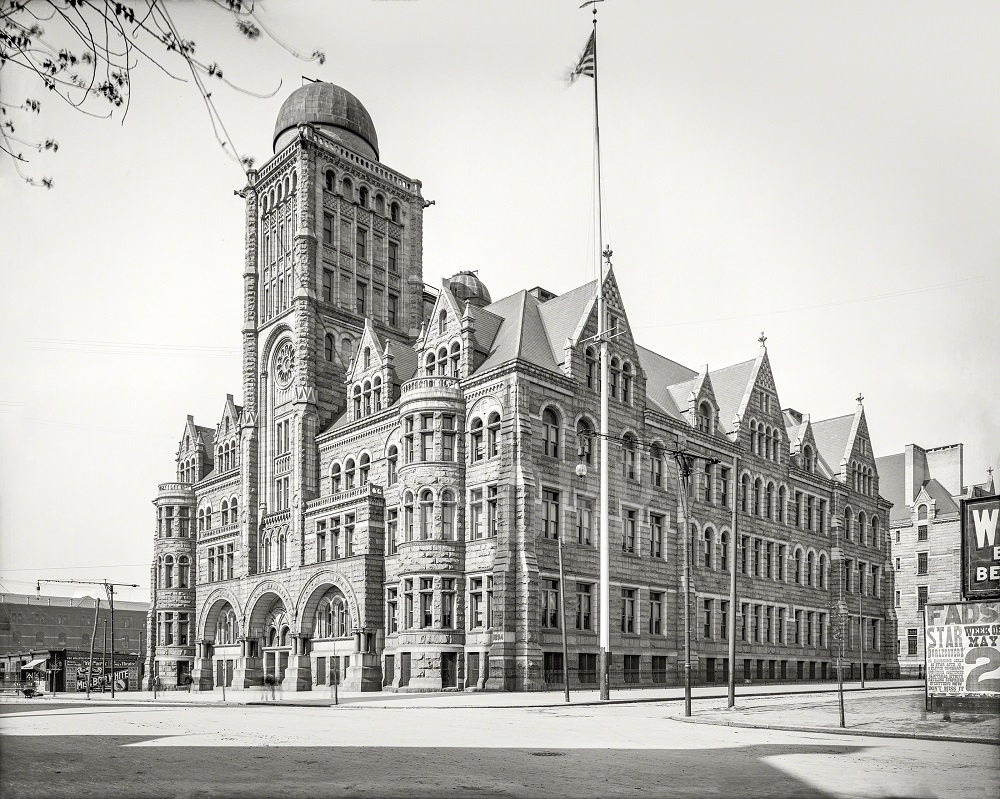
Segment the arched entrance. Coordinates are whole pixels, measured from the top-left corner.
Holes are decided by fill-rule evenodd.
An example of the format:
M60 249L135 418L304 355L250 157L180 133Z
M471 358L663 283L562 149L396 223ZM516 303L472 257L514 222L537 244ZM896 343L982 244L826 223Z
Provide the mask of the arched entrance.
M303 607L302 616L302 632L308 643L312 684L314 688L324 688L335 684L343 686L352 666L360 665L356 634L352 611L348 598L339 587L327 584L316 586Z
M193 674L195 690L211 690L222 686L231 687L242 652L241 639L242 635L235 597L227 590L221 589L210 595L198 620L195 661Z
M284 679L289 663L289 657L292 653L292 623L283 601L277 594L264 594L257 602L251 612L248 624L248 634L250 639L256 642L255 649L260 652L263 685L280 685Z

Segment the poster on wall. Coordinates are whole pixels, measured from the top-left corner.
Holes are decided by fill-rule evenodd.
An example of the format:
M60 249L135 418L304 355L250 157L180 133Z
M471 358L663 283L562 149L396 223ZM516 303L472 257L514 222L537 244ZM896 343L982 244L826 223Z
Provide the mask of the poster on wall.
M979 601L929 604L925 606L925 645L927 694L931 697L947 697L960 698L970 697L1000 698L1000 601Z
M138 690L138 657L134 654L116 654L114 674L110 668L110 662L102 663L99 655L94 661L90 676L90 690L110 691L113 678L116 691ZM82 652L67 652L66 661L66 690L82 692L87 690L87 675L89 663L88 653Z

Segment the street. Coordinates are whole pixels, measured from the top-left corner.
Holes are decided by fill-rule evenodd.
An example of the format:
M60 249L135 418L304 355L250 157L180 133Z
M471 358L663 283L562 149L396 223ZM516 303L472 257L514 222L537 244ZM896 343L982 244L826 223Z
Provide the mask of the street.
M594 707L495 708L414 706L391 708L346 705L338 707L109 705L36 701L0 705L3 797L120 797L531 796L584 796L953 797L995 799L1000 771L1000 748L987 744L730 727L707 721L720 715L719 705L698 723L683 722L678 703L649 703Z

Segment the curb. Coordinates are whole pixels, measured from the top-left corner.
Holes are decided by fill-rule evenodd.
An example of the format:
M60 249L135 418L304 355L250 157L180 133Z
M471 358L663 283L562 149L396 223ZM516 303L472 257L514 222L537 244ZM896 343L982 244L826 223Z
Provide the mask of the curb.
M870 731L825 727L813 727L789 725L778 725L733 721L685 718L674 719L688 723L749 729L759 729L781 731L818 733L859 737L870 737L978 744L993 746L1000 746L1000 741L964 736L946 736L927 733L908 733L884 731Z

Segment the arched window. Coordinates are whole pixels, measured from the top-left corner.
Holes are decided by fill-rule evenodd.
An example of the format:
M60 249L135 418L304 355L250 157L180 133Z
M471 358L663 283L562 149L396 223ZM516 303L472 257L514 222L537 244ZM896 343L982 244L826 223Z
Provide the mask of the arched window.
M753 504L753 515L761 515L763 492L763 482L761 478L757 478L754 483Z
M543 411L542 418L542 440L543 454L552 457L559 457L559 430L560 426L558 414L551 408L547 408Z
M757 442L756 451L758 455L764 454L764 434L765 428L763 424L759 424L757 428Z
M637 463L637 443L635 437L630 433L626 433L622 439L622 473L625 478L631 480L638 480Z
M433 493L428 489L424 489L420 495L420 538L424 540L432 538L433 502Z
M450 349L450 376L456 378L460 377L460 361L461 345L457 342L452 342Z
M178 559L178 588L189 588L189 578L190 564L188 556L182 554Z
M164 560L164 588L168 589L174 587L174 559L172 555L167 555Z
M817 576L818 587L822 589L827 588L827 560L825 554L821 554L819 560L819 566Z
M412 493L408 491L404 494L403 503L404 541L410 541L414 540L414 498Z
M595 351L593 347L587 347L585 351L586 383L587 388L592 389L597 389L599 383L598 362Z
M389 447L387 455L387 481L390 486L395 484L398 480L397 470L398 466L398 448L394 445Z
M917 509L917 517L918 521L926 522L928 518L928 506L925 504L921 504Z
M353 340L349 337L344 337L341 342L341 359L345 367L350 365L353 358Z
M725 572L728 572L729 566L729 532L723 531L720 537L720 569Z
M359 484L363 486L367 484L369 480L370 461L370 457L367 453L360 455L359 466Z
M628 404L632 402L632 386L633 382L632 365L627 361L623 364L622 371L621 402Z
M697 429L701 432L708 434L713 433L713 419L714 415L712 407L708 401L702 401L698 407L697 416Z
M363 353L363 358L364 368L366 369L370 368L371 364L371 351L370 347L365 346Z
M342 181L342 193L344 197L352 201L354 197L353 186L352 182L349 178L345 177Z
M385 201L383 195L379 194L376 194L375 199L375 209L378 214L384 215L385 211Z
M470 427L470 457L473 463L485 458L483 419L477 417L472 420Z
M229 523L229 514L228 501L224 499L222 502L221 510L222 520L223 527Z
M808 472L814 472L813 451L811 445L806 445L802 451L803 469Z
M778 494L777 517L778 522L784 522L785 520L787 501L787 493L785 487L783 486L779 488Z
M324 597L320 601L314 615L313 639L323 639L332 637L334 629L334 621L333 604L331 599Z
M781 445L781 436L777 429L773 433L772 456L774 461L780 463L781 461L781 455L780 451Z
M794 548L791 558L791 561L789 565L793 576L794 583L801 584L801 550Z
M213 511L210 505L205 508L205 515L206 529L211 531L212 527L212 519Z
M360 384L356 384L353 390L354 412L355 419L361 418L362 414L362 389Z
M581 462L589 465L593 463L593 452L594 434L593 427L587 419L581 418L577 424L577 456Z
M749 441L751 454L757 454L757 423L755 420L751 420L749 427L750 434Z
M456 505L454 493L450 490L445 490L442 494L441 504L442 506L442 538L445 540L455 540L456 524Z
M373 400L374 410L377 412L382 410L382 377L376 376L373 382Z
M447 313L445 309L442 309L439 314L438 321L438 335L445 335L447 331Z
M853 540L852 521L852 514L850 508L845 508L844 515L844 534L846 540Z
M285 534L279 535L277 540L278 542L277 565L279 569L285 568L286 564L285 557L286 559L286 543Z
M706 569L711 569L713 566L713 532L711 528L706 528L703 535L703 549L704 565Z
M437 358L437 373L442 376L447 375L447 364L448 352L446 346L441 346L438 351Z
M201 531L205 530L205 512L204 508L198 510L198 530Z
M344 484L345 490L349 490L353 488L355 483L355 462L353 458L348 458L345 463L344 468Z
M814 580L815 557L813 552L811 550L806 557L806 585L813 586Z
M235 523L239 521L238 514L238 502L237 498L233 497L230 501L230 515L231 523Z
M861 544L865 544L867 531L866 526L866 516L863 511L859 511L857 519L857 525L858 542Z
M773 519L774 515L774 494L775 488L773 483L769 482L766 488L765 503L764 514L766 518Z
M390 218L392 222L397 223L400 221L400 207L397 202L392 202L390 206Z
M488 418L488 456L492 458L498 456L500 451L501 433L501 421L500 414L496 412L491 412Z
M655 487L663 487L663 452L659 444L653 444L650 449L649 463L650 469L650 484Z
M362 186L359 190L359 201L361 206L366 208L368 207L369 193L367 187Z
M340 464L333 464L331 471L331 493L338 493L341 489L341 484L342 472Z
M873 516L870 521L871 537L871 545L875 547L881 547L881 543L879 536L879 520L877 516Z
M434 375L435 369L435 359L434 352L432 351L427 353L425 360L425 370L427 375L430 376Z
M164 564L162 555L157 558L156 581L156 588L160 589L165 587L163 569Z
M609 393L611 398L618 399L618 390L620 379L620 372L621 370L620 363L617 357L612 357L610 362L609 383Z
M740 487L741 485L740 507L742 512L749 513L751 505L751 480L748 474L744 474L741 479Z
M335 191L336 178L333 169L329 169L325 172L324 179L324 187L326 191Z
M366 416L371 414L372 408L372 401L371 382L366 380L363 385L363 392L362 390L364 413Z
M343 638L351 636L351 621L349 611L345 601L340 598L334 602L333 606L335 629L336 637Z
M772 456L771 452L772 434L770 426L764 428L763 451L765 458L770 460Z

